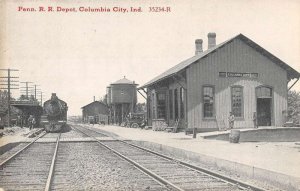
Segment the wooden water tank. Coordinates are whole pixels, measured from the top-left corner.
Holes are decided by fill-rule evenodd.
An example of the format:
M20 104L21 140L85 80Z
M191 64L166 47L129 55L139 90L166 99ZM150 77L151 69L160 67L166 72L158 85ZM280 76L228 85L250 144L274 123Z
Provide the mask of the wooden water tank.
M110 85L111 98L110 102L111 104L130 103L136 104L137 100L137 93L136 89L137 85L134 81L131 81L127 79L124 76L124 78L119 80L115 82Z

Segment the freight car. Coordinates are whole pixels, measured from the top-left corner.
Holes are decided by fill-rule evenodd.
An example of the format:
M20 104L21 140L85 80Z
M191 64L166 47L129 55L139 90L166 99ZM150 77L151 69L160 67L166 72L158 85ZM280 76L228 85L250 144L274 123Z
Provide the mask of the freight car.
M67 103L59 99L58 98L55 93L52 93L51 99L44 102L43 109L43 114L41 117L41 125L45 128L46 132L58 132L66 125L67 121L67 109L68 111Z

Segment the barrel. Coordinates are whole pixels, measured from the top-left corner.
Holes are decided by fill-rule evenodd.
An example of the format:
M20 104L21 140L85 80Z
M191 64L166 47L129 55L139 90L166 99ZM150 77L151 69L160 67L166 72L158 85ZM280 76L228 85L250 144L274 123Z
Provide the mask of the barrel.
M229 142L232 143L238 143L239 142L240 134L240 130L231 130L229 136Z

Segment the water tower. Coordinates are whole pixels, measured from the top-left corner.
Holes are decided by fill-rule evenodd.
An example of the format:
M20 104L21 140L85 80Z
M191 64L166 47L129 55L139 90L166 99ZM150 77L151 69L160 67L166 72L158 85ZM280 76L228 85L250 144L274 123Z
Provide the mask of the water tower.
M137 101L137 93L136 88L138 84L125 78L125 75L124 78L117 81L111 84L107 88L107 102L111 109L111 121L114 123L120 124L125 121L125 117L131 112L134 112L135 110L136 105Z

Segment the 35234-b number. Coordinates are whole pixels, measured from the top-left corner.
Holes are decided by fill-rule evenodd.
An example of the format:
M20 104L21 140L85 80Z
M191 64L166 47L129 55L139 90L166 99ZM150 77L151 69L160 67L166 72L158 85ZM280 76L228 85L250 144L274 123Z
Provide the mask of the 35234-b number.
M149 7L149 12L171 12L171 7Z

